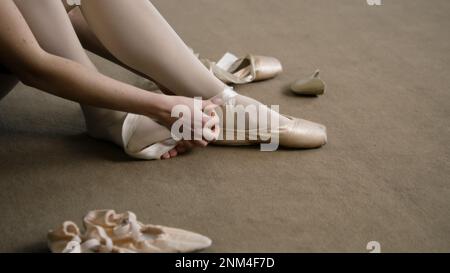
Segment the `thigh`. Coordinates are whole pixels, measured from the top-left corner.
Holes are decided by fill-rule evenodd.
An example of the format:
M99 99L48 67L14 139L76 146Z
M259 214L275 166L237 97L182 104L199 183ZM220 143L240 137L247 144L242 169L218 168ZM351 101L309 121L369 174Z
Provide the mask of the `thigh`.
M67 13L61 0L14 0L20 11L24 17L41 47L46 51L50 53L79 63L93 70L97 70L95 66L88 57L77 36ZM96 120L100 117L109 116L115 116L122 117L123 113L105 109L82 105L83 110L87 123L93 123L89 120ZM89 128L92 124L87 124Z
M70 59L90 68L96 69L88 57L81 44L70 21L70 19L61 0L14 0L40 45L45 51L58 56Z

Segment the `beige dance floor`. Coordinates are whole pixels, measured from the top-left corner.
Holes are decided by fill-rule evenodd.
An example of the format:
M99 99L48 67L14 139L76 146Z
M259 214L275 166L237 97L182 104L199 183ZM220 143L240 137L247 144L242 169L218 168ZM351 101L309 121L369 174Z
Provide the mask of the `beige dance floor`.
M212 252L365 252L368 241L379 241L383 252L450 251L450 35L450 0L384 0L381 7L369 7L364 0L224 0L175 1L159 0L153 2L187 43L205 57L217 60L226 50L241 55L247 52L275 56L281 60L286 71L274 80L239 87L238 91L268 104L279 104L283 113L322 123L328 126L329 145L317 150L282 150L266 154L255 148L210 147L167 161L139 161L128 158L117 146L87 137L78 105L20 85L0 103L0 251L46 252L46 231L67 219L79 221L88 210L102 208L134 211L143 222L174 226L198 232L213 238ZM328 85L327 94L318 98L297 97L287 92L286 87L292 81L310 74L318 67ZM103 73L139 86L146 86L145 81L97 57L92 57Z

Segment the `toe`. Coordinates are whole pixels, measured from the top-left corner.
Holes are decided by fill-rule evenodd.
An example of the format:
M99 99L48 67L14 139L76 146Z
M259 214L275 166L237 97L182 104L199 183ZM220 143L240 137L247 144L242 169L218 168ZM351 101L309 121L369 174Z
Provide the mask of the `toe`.
M206 147L208 146L208 142L207 142L203 140L198 140L196 141L195 142L196 146L201 147Z
M187 141L183 142L183 147L187 149L191 149L195 146L194 145L192 141Z
M186 152L186 148L184 147L185 146L181 144L177 146L176 149L179 154L185 153Z
M172 157L176 157L178 154L176 150L177 149L173 149L170 151L169 152L171 159Z
M162 155L161 159L170 159L170 154L168 153L166 153Z

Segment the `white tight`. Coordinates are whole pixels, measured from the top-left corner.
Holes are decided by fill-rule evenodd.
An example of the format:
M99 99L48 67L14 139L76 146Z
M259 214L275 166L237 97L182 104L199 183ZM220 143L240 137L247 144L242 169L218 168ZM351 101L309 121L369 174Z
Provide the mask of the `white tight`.
M84 16L92 30L105 47L118 59L125 64L151 77L177 95L192 97L201 97L208 99L217 95L223 91L225 85L208 71L157 10L149 0L135 0L131 1L113 0L87 0L82 2L81 8ZM261 103L251 98L240 95L236 99L236 104L246 106L250 104L264 107ZM272 115L277 115L281 125L288 122L287 118L281 116L277 113L269 110ZM250 127L257 127L257 119L250 121Z
M106 48L119 60L130 67L154 79L174 94L192 97L200 96L206 99L215 96L223 91L225 85L207 70L155 8L150 1L146 0L125 1L121 0L90 0L80 2L83 14L91 29ZM73 60L91 69L97 70L86 54L79 41L63 6L60 0L14 0L42 48L50 53ZM121 131L122 124L128 114L120 112L86 106L82 106L88 131L92 136L109 140L123 147ZM133 137L128 148L132 150L138 150L170 137L170 132L164 127L147 117L141 117ZM261 105L258 101L239 95L236 99L237 103L245 106L250 104ZM288 121L284 117L280 117L280 125ZM250 126L257 126L257 121L250 121ZM270 113L278 115L275 111Z
M80 43L64 8L60 0L15 0L16 4L25 18L41 47L48 52L77 62L93 70L97 70L87 55ZM119 145L123 146L122 140L121 127L127 113L81 105L85 118L86 124L89 134L95 137L111 141ZM151 119L147 117L142 116L139 120L140 125L136 127L134 139L138 141L130 141L130 150L139 150L157 141L160 141L170 137L170 133L167 129Z

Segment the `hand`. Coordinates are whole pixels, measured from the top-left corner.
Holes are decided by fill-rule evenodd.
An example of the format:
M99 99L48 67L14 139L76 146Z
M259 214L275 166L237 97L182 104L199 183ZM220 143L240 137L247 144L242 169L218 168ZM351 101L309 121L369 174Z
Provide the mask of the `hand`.
M193 100L195 99L179 96L166 96L165 102L163 110L158 119L163 125L170 129L174 126L174 130L178 133L181 127L180 138L186 140L190 140L195 144L202 146L206 146L211 141L215 140L219 134L219 120L217 115L214 110L218 106L209 100Z

